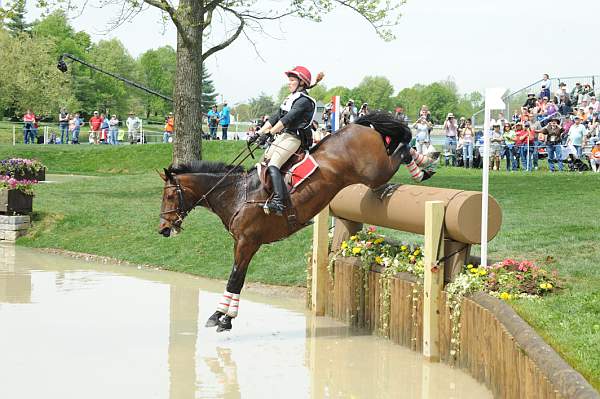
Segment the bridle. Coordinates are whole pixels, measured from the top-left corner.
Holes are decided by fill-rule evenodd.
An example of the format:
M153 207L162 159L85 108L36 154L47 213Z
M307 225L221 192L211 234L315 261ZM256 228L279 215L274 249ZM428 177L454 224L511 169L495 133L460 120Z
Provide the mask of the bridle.
M178 200L177 208L167 210L160 213L160 216L171 213L175 213L178 219L172 224L179 229L184 230L181 226L183 220L193 208L199 204L203 201L206 201L207 205L212 209L207 196L210 192L210 191L202 196L200 200L196 202L193 206L188 209L186 207L184 192L185 188L180 183L177 175L173 175L172 179L175 184L169 184L164 186L163 190L175 188Z

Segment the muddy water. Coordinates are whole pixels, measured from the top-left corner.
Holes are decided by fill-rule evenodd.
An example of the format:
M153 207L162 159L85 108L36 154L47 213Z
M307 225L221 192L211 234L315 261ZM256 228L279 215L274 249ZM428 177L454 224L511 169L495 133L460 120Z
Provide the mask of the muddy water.
M132 267L90 263L16 247L1 246L0 254L0 398L168 398L172 399L207 398L487 398L492 396L485 388L460 371L438 364L428 364L417 354L382 339L362 334L328 318L315 318L304 312L302 300L270 297L244 292L238 317L231 332L218 334L202 325L213 311L223 289L223 283L205 280L180 274Z

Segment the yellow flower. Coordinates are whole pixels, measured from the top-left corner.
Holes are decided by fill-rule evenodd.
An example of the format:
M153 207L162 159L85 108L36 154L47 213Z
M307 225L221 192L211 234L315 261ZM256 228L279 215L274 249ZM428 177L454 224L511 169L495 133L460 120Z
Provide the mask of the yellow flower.
M538 286L543 289L547 289L547 285L546 283L542 283Z
M357 254L361 253L361 250L363 250L359 247L355 247L352 249L352 253L356 255Z
M467 267L467 269L472 269L473 268L473 264L468 264Z
M344 240L341 244L341 249L345 249L348 248L348 243L345 241Z
M551 283L547 283L546 286L548 290L549 288L549 290L553 288L553 285Z
M420 253L420 249L417 249L412 253L416 256L418 256Z
M506 300L511 298L511 295L506 292L502 292L500 295L500 297L502 300Z
M356 241L358 237L356 236L358 235L354 235L350 237L351 242L352 241Z
M484 269L479 269L478 271L479 275L483 276L487 274L487 271Z
M384 239L382 238L377 238L379 239L374 240L374 244L380 244L384 242Z
M415 258L412 254L410 257L409 255L409 260L412 262L414 262Z
M383 263L383 259L379 256L376 256L375 258L375 262L380 265L384 264Z
M407 249L408 248L404 245L402 245L400 249L403 251L406 251Z
M473 268L469 270L471 271L470 272L474 274L478 273L478 270L474 268Z

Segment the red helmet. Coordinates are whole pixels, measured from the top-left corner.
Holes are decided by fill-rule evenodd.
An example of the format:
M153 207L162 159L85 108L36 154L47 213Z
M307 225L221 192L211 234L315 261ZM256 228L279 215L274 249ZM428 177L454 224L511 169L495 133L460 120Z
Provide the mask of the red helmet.
M304 82L305 86L308 87L311 85L312 77L310 71L305 67L301 66L297 66L291 70L285 72L285 73L289 78L289 76L293 76Z

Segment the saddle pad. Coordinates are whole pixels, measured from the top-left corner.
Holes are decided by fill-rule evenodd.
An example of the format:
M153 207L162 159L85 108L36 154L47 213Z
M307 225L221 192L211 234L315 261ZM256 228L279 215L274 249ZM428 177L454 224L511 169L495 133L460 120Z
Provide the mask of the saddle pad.
M318 164L310 154L307 154L302 161L298 162L290 168L289 172L291 175L291 182L290 182L292 189L296 188L298 186L312 174L318 168Z

